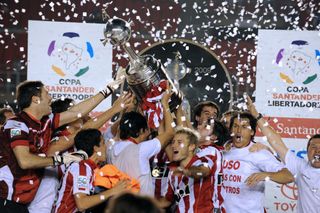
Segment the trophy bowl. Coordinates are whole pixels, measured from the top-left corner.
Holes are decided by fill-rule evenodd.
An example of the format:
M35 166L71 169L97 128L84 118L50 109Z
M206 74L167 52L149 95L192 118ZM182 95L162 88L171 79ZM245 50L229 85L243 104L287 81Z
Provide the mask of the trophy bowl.
M124 44L128 41L131 36L131 28L129 23L122 19L118 18L112 18L114 19L109 19L106 24L104 31L104 34L105 38L109 39L111 44L114 45L120 45Z
M117 45L122 47L129 56L129 64L126 69L126 80L130 88L135 94L137 98L140 103L147 108L145 111L150 111L150 109L154 107L148 108L151 105L159 105L155 102L161 101L158 99L160 96L157 91L158 90L162 92L165 90L163 83L164 80L168 81L174 93L171 97L169 102L170 110L173 111L178 108L182 101L182 95L176 88L160 61L155 58L151 55L141 55L136 54L134 50L132 50L128 41L129 41L131 34L131 28L129 23L122 19L118 18L112 18L107 21L104 31L104 35L107 42L108 39L112 45Z

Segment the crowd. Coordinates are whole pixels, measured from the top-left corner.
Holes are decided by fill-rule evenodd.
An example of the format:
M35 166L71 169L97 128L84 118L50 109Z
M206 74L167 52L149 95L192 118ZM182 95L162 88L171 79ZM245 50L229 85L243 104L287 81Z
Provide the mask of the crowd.
M314 135L309 139L307 148L308 160L298 158L288 149L277 132L272 129L256 109L250 98L246 96L246 110L232 111L225 112L222 116L218 105L210 101L201 102L192 109L194 116L191 122L185 115L181 106L171 112L168 101L173 93L170 88L162 94L161 103L163 117L158 128L150 128L146 117L131 92L124 92L114 102L111 108L94 118L87 116L94 108L113 93L113 88L109 86L92 97L76 104L72 99L66 98L53 101L45 87L40 81L26 81L18 85L16 94L17 104L20 111L15 113L9 108L0 109L0 213L28 212L32 213L107 212L113 213L138 212L205 212L221 213L264 212L264 195L265 181L284 183L296 182L299 194L297 209L298 213L320 213L320 135ZM272 148L255 142L254 137L258 127ZM116 114L118 118L103 133L99 129Z

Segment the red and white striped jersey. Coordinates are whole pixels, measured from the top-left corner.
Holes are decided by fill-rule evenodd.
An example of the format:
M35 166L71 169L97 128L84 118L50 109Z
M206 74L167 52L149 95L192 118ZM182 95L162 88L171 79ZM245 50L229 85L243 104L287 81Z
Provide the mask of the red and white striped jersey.
M157 155L153 156L150 160L151 169L152 183L154 184L155 192L154 194L155 198L160 198L164 196L167 188L167 184L168 180L167 179L169 171L169 166L168 168L169 160L164 150L161 150Z
M170 201L175 201L177 205L177 212L194 212L201 213L214 212L214 208L221 209L221 212L225 212L221 206L223 202L222 197L220 193L221 189L220 176L220 172L222 168L222 157L220 151L213 147L209 146L204 148L194 156L186 167L187 169L193 166L206 166L211 169L211 174L209 176L197 180L193 178L185 176L175 176L172 174L175 168L171 168L169 173L168 180L168 186L166 194L166 199Z
M205 156L209 158L213 161L214 164L211 170L212 179L211 179L213 187L212 201L215 209L224 209L222 192L223 188L222 184L223 178L223 156L221 150L223 150L223 147L217 147L210 145L204 145L199 147L200 151L196 155L201 158Z
M72 163L68 169L63 177L60 188L58 193L58 197L54 206L54 213L77 212L78 210L75 202L74 195L77 193L83 193L89 195L94 191L93 183L94 169L96 168L96 164L91 160L84 160L78 163Z
M60 114L52 114L45 116L40 120L36 120L35 118L23 111L15 115L17 116L8 120L0 132L0 199L6 199L25 204L30 203L34 198L39 187L43 173L43 169L22 169L19 165L17 158L13 151L14 148L18 146L24 146L29 147L29 152L34 155L45 154L49 148L53 130L59 126Z

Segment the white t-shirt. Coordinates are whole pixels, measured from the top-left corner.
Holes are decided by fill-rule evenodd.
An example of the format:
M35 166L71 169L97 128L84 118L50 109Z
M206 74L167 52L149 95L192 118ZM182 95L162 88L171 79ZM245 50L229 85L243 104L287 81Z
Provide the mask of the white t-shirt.
M284 168L283 164L276 159L269 151L263 150L256 152L250 152L249 149L254 143L251 142L247 147L239 148L232 147L229 152L224 153L223 174L223 195L226 212L234 213L238 212L245 213L264 213L264 204L263 206L265 183L261 182L252 187L247 186L245 182L248 177L254 173L265 172L276 172Z
M309 162L303 159L296 156L290 151L288 151L285 158L286 166L290 172L294 175L296 183L298 187L298 196L297 213L320 213L320 169L314 168L311 166Z
M122 171L135 179L139 180L141 188L140 193L146 195L154 196L154 188L152 182L150 167L149 161L151 157L160 152L161 148L161 143L156 137L154 139L142 142L138 144L135 144L129 140L125 141L121 141L115 142L110 151L110 159L112 164Z
M44 174L37 192L35 197L32 201L28 206L29 213L39 213L37 212L46 213L51 213L52 207L54 203L55 199L58 189L59 185L58 172L58 167L54 168L50 167L46 167L44 171Z

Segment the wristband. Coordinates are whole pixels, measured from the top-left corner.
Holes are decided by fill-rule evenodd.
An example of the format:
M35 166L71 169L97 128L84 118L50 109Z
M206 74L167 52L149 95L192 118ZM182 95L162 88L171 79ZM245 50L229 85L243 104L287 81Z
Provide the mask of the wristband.
M113 93L113 92L112 88L108 85L107 84L106 89L100 91L99 93L101 93L104 97L105 98L106 98Z
M263 116L260 112L256 118L257 122L258 121L262 118L263 118Z

